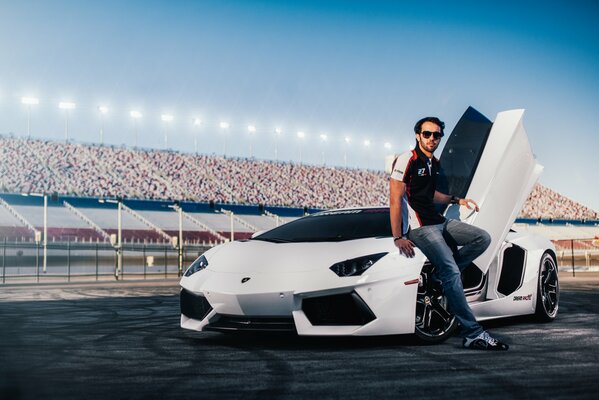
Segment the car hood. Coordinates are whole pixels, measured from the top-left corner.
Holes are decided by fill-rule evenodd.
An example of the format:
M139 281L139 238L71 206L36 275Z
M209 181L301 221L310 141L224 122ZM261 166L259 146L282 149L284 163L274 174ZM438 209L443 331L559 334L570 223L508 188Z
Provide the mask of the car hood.
M390 238L368 238L338 242L312 242L290 243L275 243L258 240L237 241L221 245L205 255L209 264L207 269L217 272L230 273L252 272L256 273L291 272L304 272L316 270L320 270L324 267L329 267L338 262L362 256L384 252L391 252L395 249Z

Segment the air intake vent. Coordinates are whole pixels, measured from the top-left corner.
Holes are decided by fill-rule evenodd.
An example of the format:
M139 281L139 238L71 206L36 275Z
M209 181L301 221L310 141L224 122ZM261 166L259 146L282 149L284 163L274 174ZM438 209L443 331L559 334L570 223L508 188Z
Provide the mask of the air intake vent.
M367 305L355 291L350 293L310 298L304 299L302 303L302 309L312 325L364 325L375 319L376 317Z
M507 296L517 290L521 286L526 258L526 253L524 249L518 246L514 245L506 249L503 254L503 260L500 279L498 284L497 291L502 294Z
M212 310L211 306L205 297L196 295L186 289L182 289L180 293L180 303L181 313L189 318L199 320L203 320L208 314Z
M215 331L251 331L274 332L296 332L293 317L249 317L241 316L219 315L218 319L207 326L205 329Z

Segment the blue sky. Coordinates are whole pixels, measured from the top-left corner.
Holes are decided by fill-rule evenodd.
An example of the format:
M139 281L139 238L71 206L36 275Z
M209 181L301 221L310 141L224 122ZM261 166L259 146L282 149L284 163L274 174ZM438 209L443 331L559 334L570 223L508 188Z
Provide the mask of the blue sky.
M469 104L491 118L505 109L526 108L525 124L534 152L545 169L540 182L599 211L599 180L596 176L599 141L595 120L599 107L599 5L594 1L499 2L495 4L478 2L306 1L60 1L1 1L0 7L0 133L27 134L27 110L20 102L21 96L37 96L41 103L30 108L31 137L62 139L65 135L65 115L57 106L61 99L76 102L76 109L69 113L69 137L82 142L98 142L102 122L96 107L105 103L110 109L103 122L106 143L133 145L136 129L141 146L163 148L165 130L172 149L194 151L194 138L199 139L199 152L223 154L226 134L227 155L248 156L251 148L257 158L274 159L275 126L284 131L277 142L278 158L308 162L342 166L345 151L350 166L382 168L386 141L393 145L391 152L403 152L413 141L412 124L423 115L438 115L451 130ZM128 112L138 109L144 116L135 124ZM225 135L218 125L221 120L231 123ZM171 123L161 122L161 114L173 114ZM191 123L196 116L203 120L199 129ZM248 124L257 127L252 137L247 131ZM304 141L297 138L298 130L306 133ZM350 145L343 145L346 135L352 138Z

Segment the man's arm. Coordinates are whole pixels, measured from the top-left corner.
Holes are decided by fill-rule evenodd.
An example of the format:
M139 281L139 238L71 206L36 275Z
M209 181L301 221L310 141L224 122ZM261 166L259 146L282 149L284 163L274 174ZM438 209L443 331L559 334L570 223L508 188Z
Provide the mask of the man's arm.
M406 190L406 184L399 180L391 178L390 181L390 215L392 232L394 239L394 244L399 250L401 254L405 254L408 257L414 257L415 253L413 248L414 244L409 240L403 238L402 225L402 199Z
M434 196L434 202L442 204L450 204L448 203L458 204L461 206L465 206L469 209L474 208L478 212L479 210L479 206L474 200L466 198L462 199L455 196L448 195L438 191L435 191Z

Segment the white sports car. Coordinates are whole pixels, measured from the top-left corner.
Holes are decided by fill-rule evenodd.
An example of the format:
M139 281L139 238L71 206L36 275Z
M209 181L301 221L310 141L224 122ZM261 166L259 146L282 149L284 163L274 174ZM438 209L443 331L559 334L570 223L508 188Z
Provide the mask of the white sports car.
M191 264L181 280L181 327L198 331L290 331L302 335L365 335L414 334L423 341L442 342L454 333L458 323L446 306L442 290L432 277L434 269L418 249L414 258L407 258L399 253L392 240L388 208L366 207L319 212L255 235L251 239L227 243L210 249ZM493 239L491 245L462 275L465 293L477 319L482 320L534 313L542 321L552 321L557 315L559 299L556 253L552 243L543 237L517 232L510 229L522 205L541 173L542 167L536 163L521 122L524 110L516 110L499 113L493 123L470 107L459 121L449 138L441 156L444 182L448 193L477 200L480 206L478 214L453 204L445 210L445 216L462 220L487 230Z

